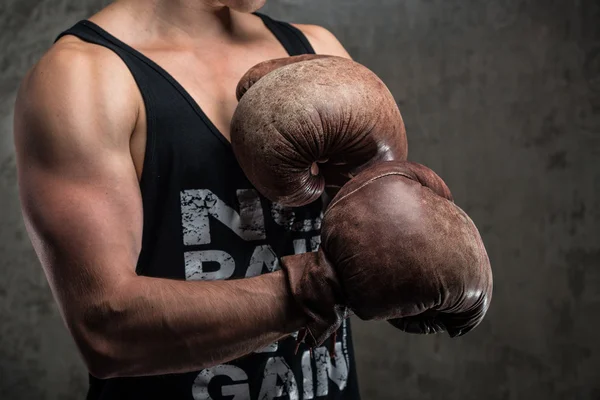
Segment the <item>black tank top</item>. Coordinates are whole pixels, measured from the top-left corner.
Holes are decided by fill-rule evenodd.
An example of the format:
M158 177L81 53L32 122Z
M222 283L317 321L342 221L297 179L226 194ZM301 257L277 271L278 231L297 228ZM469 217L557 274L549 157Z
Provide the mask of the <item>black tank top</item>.
M285 255L317 250L319 245L322 205L320 201L301 208L285 208L261 196L246 178L235 159L229 142L217 129L182 86L160 66L90 21L82 21L58 36L73 35L85 41L107 47L120 57L132 73L145 103L147 119L147 141L141 185L144 219L142 248L137 267L138 275L190 280L243 279L279 269L278 259ZM90 375L89 400L142 399L180 400L186 399L203 400L337 399L356 400L359 396L349 319L337 332L336 358L331 361L327 352L331 345L329 340L311 354L303 344L294 356L296 334L234 361L189 373L129 378L98 379ZM305 36L292 25L257 14L290 55L315 53Z

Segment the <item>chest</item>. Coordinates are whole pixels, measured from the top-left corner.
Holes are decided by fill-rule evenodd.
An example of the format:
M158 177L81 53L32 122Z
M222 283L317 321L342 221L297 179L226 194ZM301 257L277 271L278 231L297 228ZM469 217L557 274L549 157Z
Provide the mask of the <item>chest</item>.
M237 104L235 93L237 84L245 72L253 66L265 60L284 57L288 55L279 42L265 41L258 45L242 47L195 49L158 49L154 48L142 50L144 55L154 62L181 87L184 92L205 117L226 140L230 140L230 123ZM145 156L147 137L147 117L143 101L140 101L139 118L131 138L130 149L138 177L141 180Z
M247 47L239 46L194 50L151 51L146 53L181 85L217 129L229 140L229 125L237 104L235 93L236 86L243 74L253 66L265 60L288 56L279 43L263 43L262 45Z
M250 277L277 269L279 256L316 250L319 244L322 206L319 202L300 208L289 209L268 201L251 184L241 169L226 138L211 125L206 123L200 99L207 99L208 104L215 104L216 100L205 98L203 81L183 75L178 84L151 66L145 65L138 77L147 112L147 130L139 134L147 140L146 152L139 155L146 156L141 184L141 191L144 204L144 229L146 241L144 246L143 273L153 276L174 276L206 280ZM213 93L217 96L223 86L216 85ZM198 90L199 95L194 98L190 87ZM176 259L180 260L181 268L173 268ZM168 74L175 78L176 67ZM231 82L234 89L237 82Z

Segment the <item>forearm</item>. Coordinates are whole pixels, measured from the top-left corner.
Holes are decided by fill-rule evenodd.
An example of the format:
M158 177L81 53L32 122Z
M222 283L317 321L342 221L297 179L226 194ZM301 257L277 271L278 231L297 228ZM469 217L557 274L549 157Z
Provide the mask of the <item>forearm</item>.
M85 318L87 335L98 337L90 340L102 340L105 355L99 363L98 369L104 377L123 376L137 376L187 372L226 362L257 350L298 330L305 324L305 318L288 293L285 278L282 270L248 279L221 281L180 281L143 277L133 278L119 289L119 293L102 306L89 309Z

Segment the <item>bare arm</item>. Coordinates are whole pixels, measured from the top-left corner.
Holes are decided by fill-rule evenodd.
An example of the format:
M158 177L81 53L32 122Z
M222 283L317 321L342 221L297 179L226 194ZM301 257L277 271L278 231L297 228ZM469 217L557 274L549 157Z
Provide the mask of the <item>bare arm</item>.
M229 281L180 281L136 276L135 269L141 246L142 226L142 201L135 169L130 152L129 141L137 119L140 102L139 95L127 70L109 50L67 41L58 45L27 75L20 90L15 111L15 133L21 201L27 228L65 322L92 374L101 378L149 375L190 371L229 361L261 348L301 328L305 322L302 313L294 306L281 271L248 279Z

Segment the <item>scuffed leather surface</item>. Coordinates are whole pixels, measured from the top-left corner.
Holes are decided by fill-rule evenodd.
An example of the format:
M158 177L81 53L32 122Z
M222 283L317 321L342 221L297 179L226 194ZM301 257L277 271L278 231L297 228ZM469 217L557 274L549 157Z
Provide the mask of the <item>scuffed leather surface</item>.
M360 318L366 320L389 320L390 324L406 332L426 334L446 331L452 336L466 334L481 322L489 306L492 295L492 273L488 256L478 231L471 219L453 202L449 188L435 172L419 163L394 161L378 163L366 169L346 184L332 201L324 214L321 245L318 252L282 257L282 268L286 273L293 297L308 317L306 344L318 346L337 329L348 313L347 307Z
M442 180L427 167L412 162L386 162L371 166L345 185L332 201L324 216L322 231L322 247L336 269L349 306L360 319L390 320L393 325L408 332L427 333L446 331L452 336L464 334L479 324L488 309L492 294L492 272L488 256L477 228L467 214L451 201L450 191Z
M236 88L236 95L238 102L249 88L264 76L272 71L281 67L302 61L331 57L332 56L317 54L305 54L294 56L281 58L264 61L254 66L247 71L240 80Z
M307 334L304 340L307 345L314 347L322 344L332 333L338 329L344 318L348 316L346 307L342 305L345 301L335 269L329 262L321 247L318 251L283 257L280 264L286 275L290 290L294 299L310 320L305 327Z
M231 123L231 140L234 152L242 168L255 187L270 200L289 206L301 206L315 201L327 186L329 194L333 196L351 177L373 163L390 160L405 160L407 155L407 142L403 120L393 97L383 82L369 69L349 59L331 56L295 62L273 70L254 83L240 99ZM314 163L319 163L319 173L314 176L311 172Z

